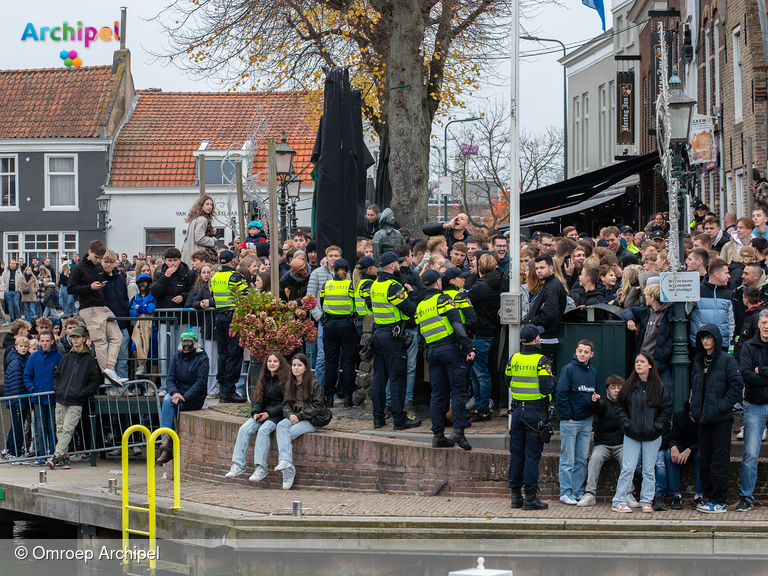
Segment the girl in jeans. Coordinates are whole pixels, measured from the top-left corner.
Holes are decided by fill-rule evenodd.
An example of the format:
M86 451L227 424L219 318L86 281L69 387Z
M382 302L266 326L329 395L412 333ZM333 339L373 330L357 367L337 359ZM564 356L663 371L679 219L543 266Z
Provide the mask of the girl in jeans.
M627 514L633 510L627 504L627 493L630 487L641 451L643 464L641 497L642 511L649 513L653 512L652 502L655 490L655 465L664 430L670 423L673 405L671 396L667 388L662 383L653 358L645 353L641 353L636 356L634 370L620 391L616 401L616 413L619 425L624 433L623 447L622 468L613 502L612 511Z
M283 418L283 398L287 384L291 377L291 369L283 356L277 352L272 352L267 357L254 390L251 416L240 428L234 449L231 469L224 477L231 478L246 472L246 454L252 437L256 435L254 454L255 471L248 480L256 482L265 478L268 474L267 459L270 446L270 435Z
M276 433L279 452L279 462L274 471L283 471L283 491L292 488L296 471L292 461L292 441L304 434L316 431L316 427L311 423L311 419L319 415L325 407L323 388L313 374L309 366L309 359L303 354L297 354L293 359L291 365L292 377L286 387L283 402L283 414L286 418L278 424Z

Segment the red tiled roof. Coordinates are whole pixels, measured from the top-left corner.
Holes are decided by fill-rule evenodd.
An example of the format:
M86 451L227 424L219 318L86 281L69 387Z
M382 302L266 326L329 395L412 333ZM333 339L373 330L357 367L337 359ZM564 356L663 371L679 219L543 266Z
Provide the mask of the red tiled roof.
M309 161L316 136L317 124L315 111L306 103L304 92L238 93L165 93L157 91L138 91L140 97L135 111L118 136L112 167L111 186L195 186L195 152L203 140L210 140L209 151L226 150L235 142L244 143L252 120L257 113L264 115L269 129L261 141L254 165L257 172L265 171L267 150L266 138L273 137L277 139L284 129L289 144L296 152L294 159L294 169L306 181L312 168Z
M76 68L14 70L0 70L0 138L59 138L98 137L99 122L107 104L116 79L112 74L112 66L88 66Z

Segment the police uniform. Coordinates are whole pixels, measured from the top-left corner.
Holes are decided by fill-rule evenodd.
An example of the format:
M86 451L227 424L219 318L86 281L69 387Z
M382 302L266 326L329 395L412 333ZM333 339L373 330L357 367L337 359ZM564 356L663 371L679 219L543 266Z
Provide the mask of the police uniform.
M426 343L426 356L429 366L431 388L430 415L432 422L432 432L437 437L442 437L444 432L444 412L449 401L451 401L454 431L462 431L469 425L465 415L467 397L465 356L472 352L472 345L464 329L461 316L454 302L448 294L442 293L436 287L428 288L424 299L417 307L416 322ZM434 286L439 278L439 273L429 270L424 276L425 284Z
M395 429L403 429L408 421L404 408L407 374L407 350L404 337L404 320L415 313L416 305L408 299L405 288L396 275L383 271L378 274L377 280L371 284L369 300L375 323L373 337L374 359L374 369L373 384L370 394L373 405L374 427L381 427L385 421L385 402L387 381L389 381L391 396L391 406ZM396 261L405 261L391 252L385 252L381 257L381 265L386 266ZM399 338L393 334L393 330L401 332ZM421 423L417 417L413 422Z
M224 251L220 256L220 261L223 265L221 270L213 275L210 281L210 290L214 300L217 313L215 331L218 350L218 368L217 379L220 389L220 402L244 402L245 399L235 394L236 383L239 379L244 353L239 344L238 338L229 336L229 332L235 305L234 292L242 292L247 288L244 278L230 266L235 254L230 251Z
M543 333L543 328L527 325L521 329L521 338L524 344L521 352L514 354L506 369L506 375L511 377L510 392L512 396L512 411L510 415L510 449L509 486L512 492L512 508L544 509L547 505L539 503L535 496L538 489L539 467L544 444L533 431L543 422L547 422L549 400L556 384L549 359L541 353L540 345L527 343L535 340L537 335ZM525 487L525 502L522 501L521 487Z
M356 327L359 339L363 336L363 330L364 320L366 316L372 315L372 311L368 306L367 301L370 301L370 288L376 278L367 275L363 273L358 283L354 293L355 311L357 318Z
M320 292L320 304L324 314L323 338L322 342L325 356L325 385L326 405L332 406L337 383L340 357L343 381L341 386L345 399L345 407L352 407L352 395L355 389L355 353L358 340L353 318L355 309L355 292L350 278L340 279L338 275L326 282ZM342 269L350 270L346 260L338 259L333 266L336 272Z

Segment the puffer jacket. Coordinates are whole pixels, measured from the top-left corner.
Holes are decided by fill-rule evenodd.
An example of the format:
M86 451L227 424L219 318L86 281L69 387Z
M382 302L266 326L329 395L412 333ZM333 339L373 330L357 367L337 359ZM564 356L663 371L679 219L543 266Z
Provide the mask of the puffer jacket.
M666 386L660 382L662 393L662 402L660 408L649 406L646 399L647 389L647 383L644 383L631 394L628 405L624 405L618 402L615 403L616 414L620 427L626 436L640 442L655 440L664 434L669 429L673 408L672 398Z
M745 316L740 329L737 328L736 342L734 348L734 355L740 363L741 353L744 346L754 335L758 333L758 324L760 317L760 313L768 308L768 301L764 301L744 311ZM737 320L737 327L740 325ZM733 303L736 303L735 298Z
M41 348L29 356L29 360L26 365L24 375L24 384L29 393L37 393L50 392L54 390L53 384L55 371L63 356L56 347L52 347L47 354ZM39 396L32 399L32 403L53 404L53 399L49 396Z
M588 292L580 285L575 287L570 291L569 295L576 306L594 306L600 304L604 304L608 302L605 286L602 283L598 283L594 289Z
M209 368L209 360L207 354L201 347L187 354L179 351L171 358L166 385L167 391L172 397L176 392L184 396L184 410L198 410L202 408L206 397Z
M597 372L590 363L585 364L578 360L575 354L570 362L562 368L557 384L557 391L556 396L559 421L570 420L579 421L588 419L592 415L589 409L592 397L596 390Z
M738 364L735 358L722 350L722 339L719 327L713 324L706 324L696 335L696 349L697 353L693 360L691 379L691 411L695 420L700 424L716 423L728 420L734 421L733 408L734 404L741 401L744 387L744 381ZM706 375L704 361L706 354L701 342L702 338L707 334L712 335L715 340L715 348L713 352L713 361Z
M664 313L659 326L653 357L656 363L658 372L662 374L666 372L668 368L668 361L672 353L673 345L674 307L668 303L664 303L662 306ZM628 321L633 319L639 331L636 340L636 345L635 354L640 353L644 339L645 333L648 326L648 321L651 316L651 309L646 306L633 306L622 311L622 317ZM660 307L659 312L663 311Z
M324 391L318 380L313 376L310 383L310 398L304 403L300 409L296 407L295 403L284 396L282 404L283 416L287 418L294 413L298 417L299 421L308 420L320 414L325 406Z
M700 299L690 312L690 323L689 342L691 346L696 346L697 333L707 324L717 325L720 332L723 346L728 347L734 334L735 328L735 321L731 291L726 287L714 285L707 281L703 281L700 285Z
M742 346L739 364L744 382L744 399L750 403L762 405L768 404L768 343L764 343L759 332ZM757 374L755 368L759 369Z
M500 305L500 296L502 288L502 277L497 268L480 277L467 293L467 297L473 306L476 315L475 334L476 338L493 338L497 335L500 325L499 313Z
M29 357L29 353L23 356L16 351L15 348L11 348L8 354L8 366L5 371L4 388L4 396L15 396L29 393L24 382L24 373ZM6 400L6 407L19 407L28 408L28 404L26 400L22 403L18 398L13 400Z
M318 303L317 305L310 313L315 322L320 322L322 315L322 309L319 303L320 300L319 295L325 284L329 280L333 279L333 273L329 270L327 265L321 266L311 272L309 279L306 285L306 289L305 294L309 294L314 296ZM281 281L281 289L282 287L282 279Z
M81 406L90 397L94 395L103 380L103 376L95 357L88 348L84 347L82 352L71 351L63 356L55 372L53 384L57 403L68 406Z
M283 418L283 394L277 374L273 375L267 371L263 393L260 402L254 399L251 409L251 416L260 413L266 412L269 416L268 420L278 424Z
M553 273L539 289L530 305L526 322L532 324L543 327L546 331L540 336L544 339L556 338L560 322L565 312L567 301L567 294L565 288Z

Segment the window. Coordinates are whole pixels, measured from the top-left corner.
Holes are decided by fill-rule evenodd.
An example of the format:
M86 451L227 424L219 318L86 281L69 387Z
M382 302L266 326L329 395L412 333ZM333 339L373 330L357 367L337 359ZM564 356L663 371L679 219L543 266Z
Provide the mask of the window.
M77 173L77 155L45 154L45 161L46 174L45 210L78 210Z
M572 165L575 173L579 173L580 163L580 157L579 153L580 147L579 145L580 141L580 102L577 96L574 100L574 112L573 116L574 120L573 139Z
M12 259L18 259L20 255L29 265L33 257L37 257L42 264L46 257L51 259L52 272L59 270L61 258L65 256L69 258L78 251L78 232L6 232L4 236L4 261L8 262Z
M729 172L726 176L726 212L733 206L732 202L733 184L733 173Z
M599 109L600 113L599 120L599 143L600 165L604 167L607 163L608 135L608 129L606 99L606 89L604 84L599 87Z
M18 210L17 195L18 178L17 167L17 156L0 156L0 209L14 209Z
M733 64L734 94L734 122L738 124L743 121L742 98L742 64L740 40L740 27L736 27L733 31L732 36L733 43L732 60Z
M719 57L720 52L719 39L719 20L716 20L714 24L714 30L713 34L714 42L714 52L715 56L714 61L714 78L715 82L714 91L714 101L715 105L720 106L720 80ZM712 110L707 110L707 115L712 114Z
M705 60L704 64L705 72L705 87L706 109L705 115L710 115L712 112L711 93L712 91L710 77L711 74L710 69L710 60L711 56L710 45L710 30L706 29L704 33L704 38Z
M616 102L617 96L614 80L609 83L608 91L610 99L610 112L608 116L608 137L606 141L608 146L608 162L613 164L614 160L611 151L615 149L614 146L617 136L616 124L617 118Z
M745 203L744 192L744 186L745 182L744 173L742 169L736 171L735 182L736 206L736 210L737 214L744 214L746 209Z
M171 228L169 229L145 229L145 237L146 255L161 256L167 248L175 246L175 228Z
M589 112L589 98L588 94L583 94L583 117L582 140L582 153L584 172L588 171L589 167L589 161L588 157L589 153L589 134L588 130Z
M235 167L235 161L231 161L227 160L222 163L222 159L205 159L205 183L208 185L227 185L231 182L235 181L236 168Z
M709 193L710 201L709 206L712 211L716 211L716 205L717 203L715 189L715 181L714 177L715 177L714 171L710 171L708 177L709 189L710 195ZM703 174L702 177L703 180Z
M617 16L616 23L616 34L618 45L618 50L623 49L624 45L624 37L622 33L622 30L624 26L623 20L623 16Z

